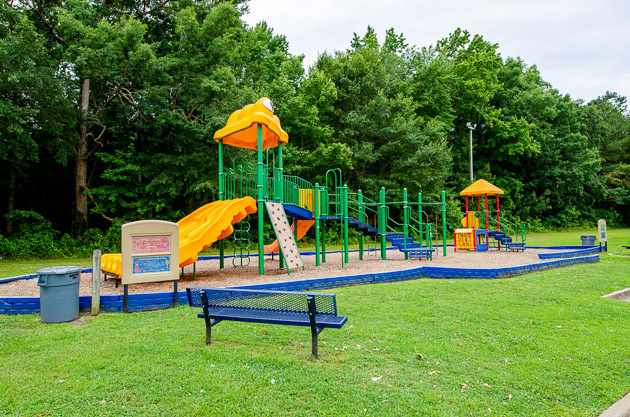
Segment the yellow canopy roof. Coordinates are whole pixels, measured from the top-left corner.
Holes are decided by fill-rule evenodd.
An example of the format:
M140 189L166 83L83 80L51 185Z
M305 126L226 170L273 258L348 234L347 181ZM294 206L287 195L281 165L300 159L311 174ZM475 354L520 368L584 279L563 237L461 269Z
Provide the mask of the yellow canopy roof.
M504 194L504 191L494 185L483 179L479 179L459 193L461 194L459 195L470 196L495 195L500 195Z
M273 105L270 99L263 97L253 104L249 104L241 109L234 112L229 117L225 127L214 133L214 140L217 142L222 139L225 144L237 147L257 150L257 124L262 125L262 143L263 151L270 147L277 147L279 141L283 144L288 144L288 134L281 128L279 118L274 115Z

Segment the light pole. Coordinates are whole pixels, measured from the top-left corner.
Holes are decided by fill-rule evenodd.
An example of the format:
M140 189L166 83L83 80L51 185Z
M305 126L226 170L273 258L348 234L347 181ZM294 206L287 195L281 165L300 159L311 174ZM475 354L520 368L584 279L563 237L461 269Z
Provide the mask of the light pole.
M472 138L472 134L473 130L475 130L477 126L477 124L473 124L472 122L467 122L467 127L470 131L470 138L469 142L470 152L470 181L472 184L474 179L473 176L473 151Z

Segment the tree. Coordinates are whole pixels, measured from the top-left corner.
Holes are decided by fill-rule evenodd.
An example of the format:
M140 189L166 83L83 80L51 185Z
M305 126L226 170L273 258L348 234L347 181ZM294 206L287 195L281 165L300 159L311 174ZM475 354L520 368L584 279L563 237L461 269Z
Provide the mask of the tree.
M602 169L600 175L602 185L601 192L595 197L599 201L601 210L599 217L606 218L617 224L627 224L630 220L630 115L627 109L627 98L612 92L607 93L588 103L583 110L584 133L588 138L590 147L597 148L602 159Z
M334 55L321 55L311 72L312 77L328 77L334 84L338 95L332 105L319 107L320 120L334 129L333 143L337 143L337 158L349 157L349 163L343 167L350 187L362 189L376 195L380 187L384 186L391 190L409 186L411 193L424 192L435 192L443 187L451 162L449 153L444 143L442 126L434 121L418 117L416 113L416 106L410 92L408 79L413 70L410 64L411 50L407 47L404 37L396 34L393 30L388 31L383 46L379 45L374 30L369 26L363 38L355 34L349 50Z
M511 93L502 91L505 89L503 75L508 64L504 65L501 56L497 51L498 45L486 41L479 35L471 36L469 32L459 29L438 42L436 48L425 50L423 60L428 71L441 75L441 81L436 85L448 91L446 96L435 87L429 90L441 105L438 109L431 108L432 97L423 100L423 107L430 111L441 110L447 121L452 122L452 132L449 138L455 162L455 176L453 184L458 190L469 184L467 176L469 154L467 122L471 122L479 126L474 133L475 171L491 177L493 172L505 175L505 169L517 158L521 156L530 157L540 150L530 134L532 128L524 117L518 113L506 112L501 97Z
M2 177L7 179L7 213L6 232L11 235L13 227L10 217L15 208L15 193L19 178L23 177L30 164L37 162L41 152L47 151L55 154L58 161L63 162L67 157L68 150L63 141L59 140L73 128L73 122L63 123L74 115L71 105L64 96L66 85L56 76L60 64L46 47L45 41L25 15L17 10L3 7L0 11L0 21L5 23L0 26L0 154Z

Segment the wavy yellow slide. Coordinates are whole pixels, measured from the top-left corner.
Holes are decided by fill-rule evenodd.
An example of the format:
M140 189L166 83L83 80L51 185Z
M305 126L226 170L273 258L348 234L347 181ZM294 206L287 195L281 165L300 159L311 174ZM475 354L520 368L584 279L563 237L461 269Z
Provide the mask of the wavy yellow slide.
M257 212L256 202L251 196L238 199L212 202L201 207L179 221L179 266L184 267L197 261L199 252L216 242L232 234L233 230L233 224L241 221L248 215ZM120 277L121 273L121 254L104 254L101 259L101 269L108 273L114 274Z

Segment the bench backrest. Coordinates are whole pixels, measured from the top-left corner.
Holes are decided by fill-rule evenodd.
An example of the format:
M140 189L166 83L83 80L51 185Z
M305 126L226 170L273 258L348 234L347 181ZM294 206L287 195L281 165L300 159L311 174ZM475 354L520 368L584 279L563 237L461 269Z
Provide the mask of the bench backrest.
M188 287L187 292L190 307L202 307L201 292L205 291L209 307L222 307L269 310L285 312L308 313L307 297L313 296L315 302L316 314L325 314L337 316L337 310L335 294L259 290Z

